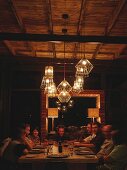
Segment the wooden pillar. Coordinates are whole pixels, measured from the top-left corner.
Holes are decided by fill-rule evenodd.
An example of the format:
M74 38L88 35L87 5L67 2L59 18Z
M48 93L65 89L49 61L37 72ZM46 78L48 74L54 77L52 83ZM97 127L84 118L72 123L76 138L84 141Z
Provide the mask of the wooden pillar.
M101 104L100 111L100 115L102 124L105 124L105 96L104 91L101 91L100 94L100 106Z
M41 112L40 114L41 122L41 138L43 141L46 137L47 132L46 129L46 120L47 114L46 101L46 94L45 96L44 91L41 91L41 110L40 108Z

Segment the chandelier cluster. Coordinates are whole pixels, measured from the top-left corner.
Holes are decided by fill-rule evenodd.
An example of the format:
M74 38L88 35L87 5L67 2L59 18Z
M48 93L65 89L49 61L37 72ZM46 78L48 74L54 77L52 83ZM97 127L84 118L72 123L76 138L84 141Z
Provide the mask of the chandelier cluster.
M84 78L89 76L89 74L93 68L93 65L86 59L84 58L80 60L75 67L76 67L75 82L74 80L73 90L72 88L73 92L77 93L81 93L79 92L83 91L84 79Z
M44 87L44 93L49 95L47 96L49 97L55 97L57 92L57 89L53 79L53 66L46 66L45 69L45 75L43 77L40 88L43 89Z
M62 103L68 103L71 98L71 94L74 93L79 93L83 91L84 79L84 78L89 76L89 74L93 68L93 65L86 59L81 59L77 64L75 67L76 67L76 71L74 84L72 88L71 86L65 78L65 62L64 65L64 79L56 88L56 84L54 83L53 76L53 66L46 66L45 69L45 75L43 77L40 88L44 90L44 93L48 95L48 97L53 97L58 96L59 101Z

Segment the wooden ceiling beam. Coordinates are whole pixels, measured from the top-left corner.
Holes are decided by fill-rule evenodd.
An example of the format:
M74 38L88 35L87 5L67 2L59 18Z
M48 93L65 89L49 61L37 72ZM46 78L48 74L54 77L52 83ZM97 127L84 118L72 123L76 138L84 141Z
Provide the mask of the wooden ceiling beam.
M95 59L98 54L100 50L103 45L103 43L101 43L97 45L94 53L92 57L92 59Z
M49 31L50 32L48 33L53 34L53 27L52 14L51 1L50 0L46 0L47 7L48 15ZM52 49L53 57L56 58L56 55L55 44L51 42L50 43L52 47Z
M124 52L127 48L127 44L125 45L123 45L120 49L119 53L116 53L115 55L115 59L122 58L127 58L127 53L124 53Z
M80 13L78 22L77 31L77 35L80 35L82 22L83 20L83 16L85 12L86 8L86 0L82 0L81 5ZM77 52L79 48L79 43L75 43L74 48L74 53L73 58L76 58L77 56Z
M118 5L115 9L113 13L114 15L111 17L109 18L111 18L108 23L105 30L105 35L108 36L113 28L113 27L115 24L117 20L119 15L120 15L120 13L124 6L126 2L126 0L120 0L119 4ZM100 49L102 48L103 44L103 43L99 44L98 44L96 48L95 53L94 53L92 58L95 59L98 54Z
M8 4L9 4L11 9L13 13L20 28L21 32L27 33L25 32L27 32L22 20L22 18L21 18L19 13L16 9L16 5L14 1L12 0L8 0ZM33 48L29 42L25 42L27 47L32 51L33 56L36 56L36 53L33 49Z
M13 12L13 13L20 28L21 32L26 32L26 30L23 23L21 18L16 9L16 6L13 0L7 0L12 12Z
M83 17L85 13L86 9L86 0L82 0L80 13L78 23L77 32L78 36L80 34L82 22L84 18Z
M5 40L1 41L2 43L10 54L14 56L15 54L16 56L15 50L11 47L10 46L9 42ZM0 30L1 32L3 31L1 30Z
M15 56L16 54L14 49L10 46L9 42L5 41L2 41L3 44L7 49L11 55Z
M48 15L48 21L49 33L52 34L53 34L53 28L52 15L51 5L51 1L50 0L46 0L47 8L48 13L47 11Z
M53 35L47 34L37 34L21 33L10 33L0 32L0 40L18 41L32 41L39 42L54 41L76 42L82 42L80 43L87 42L94 42L98 43L115 44L127 44L127 36L89 36L73 35L59 35L51 34Z
M110 52L99 52L99 54L105 54L110 55L114 55L114 53ZM50 51L48 50L38 50L35 52L39 53L43 53L43 52L47 53ZM17 54L23 52L28 52L28 50L17 50L16 52ZM92 54L95 52L89 51L85 51L86 54ZM64 51L62 50L57 50L57 53L64 53ZM65 53L74 53L74 51L67 51L66 49ZM78 54L84 54L84 52L78 52Z

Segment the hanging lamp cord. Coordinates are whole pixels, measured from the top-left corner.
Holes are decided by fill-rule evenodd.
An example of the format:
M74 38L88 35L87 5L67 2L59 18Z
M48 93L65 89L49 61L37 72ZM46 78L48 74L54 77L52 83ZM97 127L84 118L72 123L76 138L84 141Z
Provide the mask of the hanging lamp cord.
M65 79L65 41L64 43L64 81Z
M84 37L86 33L86 28L85 30L86 26L85 19L86 19L86 15L85 14L84 21ZM86 46L85 45L86 45L84 41L84 56L83 58L86 59L85 52L86 52L86 48L85 50Z

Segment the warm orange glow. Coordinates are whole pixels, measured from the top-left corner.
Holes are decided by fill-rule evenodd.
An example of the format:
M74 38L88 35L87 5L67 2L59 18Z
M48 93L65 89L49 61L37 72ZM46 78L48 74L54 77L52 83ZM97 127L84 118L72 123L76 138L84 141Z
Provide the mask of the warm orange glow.
M57 118L58 116L58 108L48 108L48 118Z
M91 118L95 118L99 117L99 108L88 108L88 117Z

